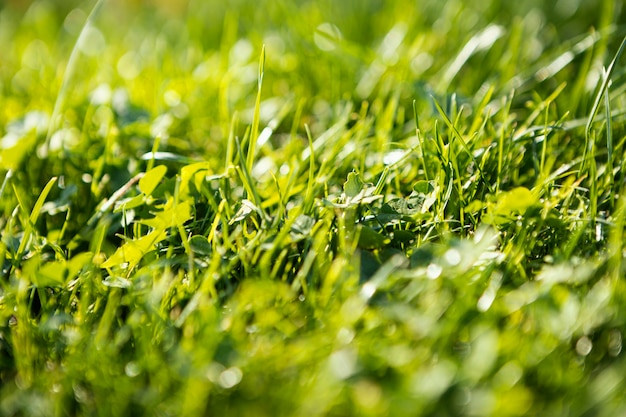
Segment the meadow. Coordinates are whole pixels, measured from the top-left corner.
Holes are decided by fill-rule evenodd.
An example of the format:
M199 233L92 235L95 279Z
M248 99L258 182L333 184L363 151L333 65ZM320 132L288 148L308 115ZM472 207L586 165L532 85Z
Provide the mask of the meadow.
M0 416L383 416L626 416L626 360L622 349L626 325L625 236L626 42L626 11L619 0L497 1L375 0L90 1L6 0L0 7Z

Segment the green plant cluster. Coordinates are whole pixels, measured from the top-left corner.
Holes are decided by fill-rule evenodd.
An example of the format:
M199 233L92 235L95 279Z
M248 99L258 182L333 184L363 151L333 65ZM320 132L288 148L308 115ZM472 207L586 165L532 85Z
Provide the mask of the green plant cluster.
M626 81L622 58L625 10L618 0L542 2L365 0L186 2L99 0L94 2L9 0L0 9L0 416L146 415L469 416L482 415L615 416L625 414L626 364L622 346L626 328L624 261Z

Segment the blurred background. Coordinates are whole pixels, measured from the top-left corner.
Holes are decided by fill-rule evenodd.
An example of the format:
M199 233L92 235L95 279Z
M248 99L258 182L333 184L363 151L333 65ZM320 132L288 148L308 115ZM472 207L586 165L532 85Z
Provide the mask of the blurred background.
M396 95L403 107L411 111L412 101L417 100L418 109L428 117L431 93L442 98L443 103L451 93L468 100L493 86L497 95L508 95L514 88L521 107L530 91L546 96L583 66L593 66L592 75L576 81L572 88L591 92L597 84L603 65L607 65L624 35L624 9L620 0L501 1L377 0L314 1L256 0L195 0L181 1L153 0L51 1L1 0L0 7L0 132L9 121L35 110L50 114L60 100L68 123L85 117L76 110L98 102L117 102L131 120L154 119L165 114L170 136L185 137L182 153L206 146L207 134L219 143L229 130L234 112L238 112L243 126L249 123L256 93L259 59L263 45L267 48L263 93L272 100L264 101L262 116L264 124L283 112L287 121L300 105L306 123L323 129L335 114L331 103L370 100ZM583 116L588 106L583 102L570 106L575 116Z

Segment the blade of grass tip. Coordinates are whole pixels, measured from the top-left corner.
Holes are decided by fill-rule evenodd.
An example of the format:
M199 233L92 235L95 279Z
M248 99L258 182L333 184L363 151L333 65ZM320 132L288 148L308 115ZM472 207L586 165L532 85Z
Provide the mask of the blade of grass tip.
M47 155L51 138L53 133L57 127L59 117L69 92L69 83L78 67L78 59L80 55L79 45L83 42L96 17L99 13L106 0L97 0L86 20L76 41L71 52L61 86L54 105L52 115L49 122L45 142L43 146L43 154Z
M438 218L438 222L444 225L446 224L445 219L445 209L450 200L454 186L454 172L451 161L445 169L448 175L448 182L446 187L445 182L445 178L443 175L441 178L441 188L445 190L443 197L439 200L438 210L439 208Z
M491 100L492 97L495 90L495 88L492 84L487 90L478 104L474 112L475 115L469 130L469 132L480 132L479 127L485 123L489 115L485 116L483 121L481 121L483 112Z
M454 123L453 121L454 127L458 125L459 118L461 115L459 111L458 102L456 93L453 93L448 96L449 100L449 107L448 105L449 113L449 117L451 120L454 119Z
M33 226L37 221L42 207L49 193L56 182L58 177L52 177L48 182L42 191L32 209L31 214L29 220Z
M313 205L313 198L312 194L313 190L313 184L315 177L315 159L313 141L312 135L308 124L304 125L307 136L310 151L309 166L308 180L304 204L305 207L304 214L309 214Z
M161 134L157 134L154 140L153 146L151 152L151 157L148 161L146 169L146 172L150 171L154 166L155 160L160 143L161 138Z
M72 209L70 204L67 209L65 221L64 221L60 231L57 237L54 242L55 244L60 245L63 241L65 237L65 234L70 223L70 219L73 219L72 214L73 214Z
M252 127L247 154L246 166L249 172L252 172L252 169L254 160L256 143L259 135L260 109L261 96L263 79L265 62L265 45L263 45L259 62L258 83L257 93L253 117Z
M17 252L16 261L19 262L23 255L34 229L43 205L46 199L57 179L57 177L53 177L46 185L40 194L30 213L28 220L28 224L24 225L24 233ZM19 191L13 186L15 194L21 209L25 213L29 213L24 203L20 197Z
M30 221L26 221L24 228L22 239L18 248L16 259L18 262L20 258L26 244L30 237L31 229ZM20 193L14 184L11 184L13 188L14 193L18 202L18 206L21 212L21 213L24 218L28 218L28 210L25 203L20 196Z
M590 151L591 141L590 135L591 131L591 127L599 110L600 105L603 98L609 87L610 80L614 70L616 62L618 61L626 47L626 36L622 41L622 42L616 54L609 65L604 74L602 83L597 93L589 115L585 129L585 145L583 151L583 158L581 164L581 172L584 172L587 160L587 155Z
M300 122L306 101L307 100L303 98L301 99L300 99L296 108L295 113L293 116L292 126L290 132L290 137L292 140L296 138L297 134L298 127Z
M0 187L0 200L4 192L5 188L8 182L13 175L13 170L11 169L9 169L5 175L5 178L3 179L2 184Z
M278 204L278 210L275 216L273 222L272 227L277 227L284 220L286 211L285 200L284 195L288 194L288 188L284 194L278 180L278 179L273 171L270 171L274 184L276 188Z
M390 171L390 167L389 166L385 166L375 187L374 193L372 194L377 195L381 195L384 186L387 178Z
M490 193L493 193L493 190L491 186L487 181L485 177L482 169L476 160L474 156L460 133L445 113L439 104L433 96L432 99L437 110L440 114L448 127L456 138L461 144L464 150L468 155L471 159L473 163L476 167L483 182L487 187Z
M425 149L423 145L423 140L420 127L416 104L416 100L413 100L413 112L416 128L416 134L418 143L420 150L421 156L421 160L423 167L425 179L429 182L429 175L425 157Z
M439 132L439 124L438 120L435 120L434 131L435 138L435 142L437 149L437 153L440 161L444 167L448 165L448 160L447 156L445 152L445 145L442 137Z

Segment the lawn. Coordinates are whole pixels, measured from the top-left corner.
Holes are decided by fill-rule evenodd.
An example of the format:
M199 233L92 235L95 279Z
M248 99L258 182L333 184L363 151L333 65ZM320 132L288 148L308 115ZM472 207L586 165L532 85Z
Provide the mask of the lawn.
M4 0L0 10L0 416L522 416L626 416L626 358L622 349L626 326L626 156L625 8L618 0L498 1L319 0L57 1Z

